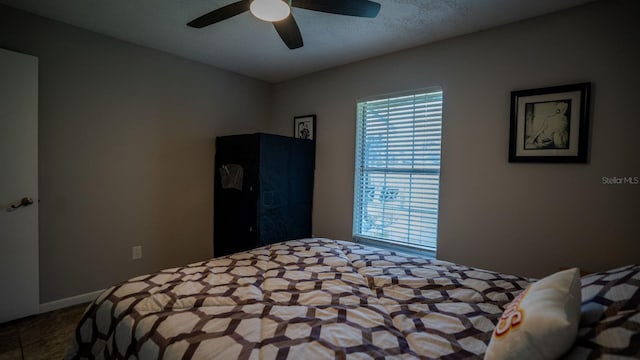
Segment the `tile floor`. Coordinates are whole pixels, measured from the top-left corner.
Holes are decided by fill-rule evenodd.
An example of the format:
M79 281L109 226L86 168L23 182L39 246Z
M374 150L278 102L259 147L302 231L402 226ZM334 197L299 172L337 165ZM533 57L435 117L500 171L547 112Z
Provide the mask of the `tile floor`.
M52 359L61 360L64 356L76 326L88 304L83 304L74 306L24 318L0 324L0 360L47 360Z

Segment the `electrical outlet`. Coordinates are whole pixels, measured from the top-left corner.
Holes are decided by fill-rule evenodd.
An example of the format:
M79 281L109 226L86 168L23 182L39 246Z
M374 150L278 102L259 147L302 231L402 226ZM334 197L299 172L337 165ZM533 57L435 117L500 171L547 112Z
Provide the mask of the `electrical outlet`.
M133 260L137 260L142 258L142 246L138 245L139 246L133 246L132 249L132 258Z

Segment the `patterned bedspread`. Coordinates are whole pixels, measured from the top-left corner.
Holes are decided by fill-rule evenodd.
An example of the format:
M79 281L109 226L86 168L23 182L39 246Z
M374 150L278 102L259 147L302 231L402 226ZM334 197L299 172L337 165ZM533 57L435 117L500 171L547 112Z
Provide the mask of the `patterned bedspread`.
M529 284L529 279L477 269L442 261L406 256L353 243L323 239L306 239L282 243L134 278L107 290L88 308L79 325L68 358L145 359L213 359L254 359L431 358L455 359L482 358L495 324L508 303Z

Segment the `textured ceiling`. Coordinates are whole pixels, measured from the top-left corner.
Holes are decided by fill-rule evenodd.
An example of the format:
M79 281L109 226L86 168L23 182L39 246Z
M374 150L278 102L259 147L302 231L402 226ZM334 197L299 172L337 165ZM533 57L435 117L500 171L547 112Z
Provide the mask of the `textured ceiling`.
M378 18L370 19L328 14L296 8L292 11L299 26L304 40L304 47L290 51L281 40L272 25L245 13L202 29L194 29L186 26L187 22L207 12L230 3L235 0L0 0L0 3L83 28L141 45L157 49L269 82L280 82L312 72L403 49L451 37L473 32L587 3L594 0L379 0L382 6Z

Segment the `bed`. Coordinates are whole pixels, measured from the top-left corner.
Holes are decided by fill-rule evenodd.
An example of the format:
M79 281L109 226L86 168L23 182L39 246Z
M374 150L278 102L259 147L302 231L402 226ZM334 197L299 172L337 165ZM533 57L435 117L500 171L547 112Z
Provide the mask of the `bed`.
M495 327L507 306L532 283L532 279L473 268L448 262L405 255L349 242L325 239L305 239L290 241L134 278L104 291L87 309L78 326L67 358L142 359L324 359L419 358L466 359L483 358ZM640 266L629 266L582 278L582 312L577 339L565 357L571 359L604 358L611 355L638 358L640 354Z

